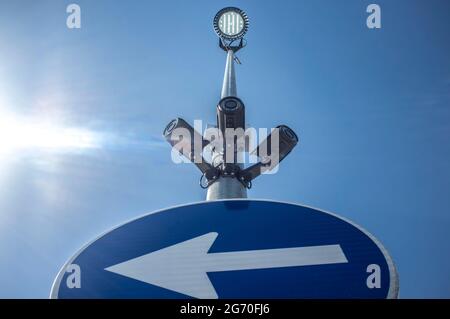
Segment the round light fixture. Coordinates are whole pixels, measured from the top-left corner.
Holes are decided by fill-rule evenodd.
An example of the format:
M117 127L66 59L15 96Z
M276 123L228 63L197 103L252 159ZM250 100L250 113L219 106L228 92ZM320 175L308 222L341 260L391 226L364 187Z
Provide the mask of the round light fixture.
M245 12L239 8L233 7L228 7L219 11L214 18L213 23L214 29L218 36L223 39L232 41L238 39L240 39L244 36L248 29L249 20Z

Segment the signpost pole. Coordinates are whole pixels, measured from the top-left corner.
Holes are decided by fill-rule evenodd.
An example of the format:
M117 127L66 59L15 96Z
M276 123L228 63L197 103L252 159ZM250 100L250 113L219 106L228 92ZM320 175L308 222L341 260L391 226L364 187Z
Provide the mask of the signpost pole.
M221 94L221 98L232 96L237 97L237 91L236 80L234 64L234 54L232 50L228 50L227 53L227 57L225 70L222 89Z
M220 176L216 182L210 185L207 191L207 200L212 200L236 198L247 198L247 192L245 186L235 178ZM237 97L236 79L234 65L234 54L233 50L228 50L224 76L221 94L221 98L230 97ZM223 152L214 151L212 155L214 167L224 162ZM244 164L237 164L242 168Z

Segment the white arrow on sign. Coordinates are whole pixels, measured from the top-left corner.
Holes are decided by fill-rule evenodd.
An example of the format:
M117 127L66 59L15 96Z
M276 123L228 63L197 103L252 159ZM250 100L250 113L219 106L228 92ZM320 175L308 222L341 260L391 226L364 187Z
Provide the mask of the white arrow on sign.
M207 253L219 234L212 232L144 255L106 268L105 270L180 293L197 298L217 299L218 295L207 274L209 272L215 272L286 267L347 263L348 261L339 245L330 245L274 249L212 253Z

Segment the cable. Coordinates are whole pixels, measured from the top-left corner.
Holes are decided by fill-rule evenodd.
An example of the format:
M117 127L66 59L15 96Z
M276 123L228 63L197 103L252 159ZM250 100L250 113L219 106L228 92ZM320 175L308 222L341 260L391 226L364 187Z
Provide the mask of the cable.
M209 181L206 178L206 182L207 181L205 185L203 182L205 175L205 173L203 173L200 178L199 183L200 187L203 189L207 189L210 185Z

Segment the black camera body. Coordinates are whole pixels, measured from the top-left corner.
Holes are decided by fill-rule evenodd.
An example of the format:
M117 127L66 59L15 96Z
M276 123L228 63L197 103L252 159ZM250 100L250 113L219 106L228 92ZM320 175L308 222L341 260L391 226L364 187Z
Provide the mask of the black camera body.
M278 136L279 140L278 145L278 150L279 162L281 162L292 150L297 144L299 140L297 135L292 129L285 125L280 125L275 128L278 130ZM267 156L271 156L274 150L272 146L272 139L273 137L271 132L264 141L261 142L254 153L259 157ZM262 154L265 152L261 152L261 145L264 145L265 151L266 154Z
M224 137L226 129L236 129L241 128L245 130L245 107L243 102L239 98L235 97L225 97L219 101L217 108L217 121L219 129L222 133Z

